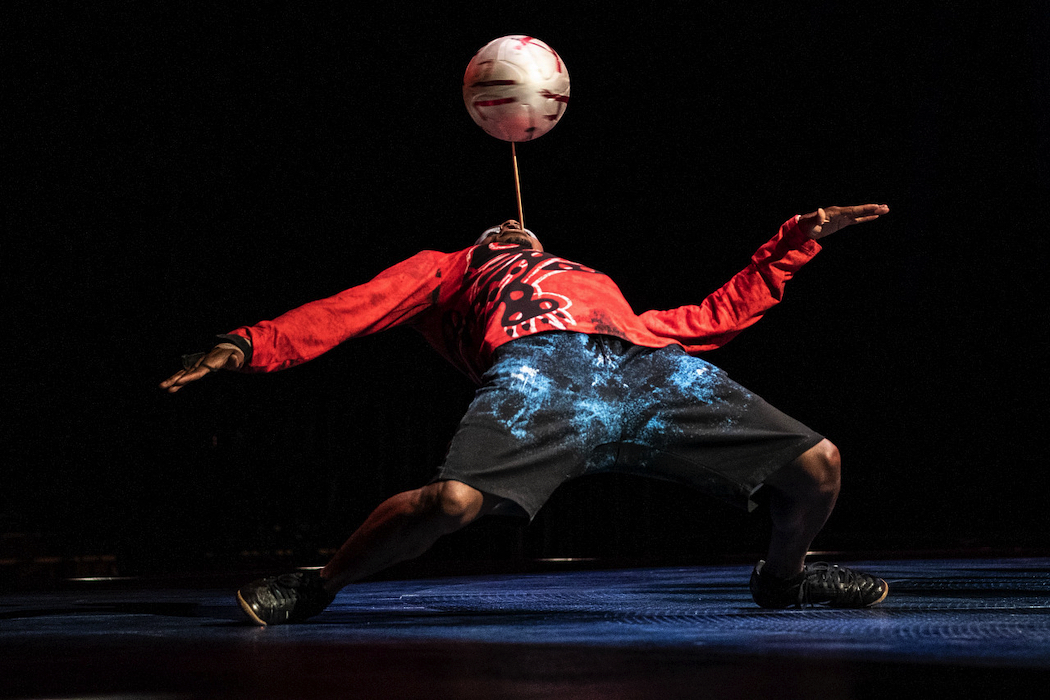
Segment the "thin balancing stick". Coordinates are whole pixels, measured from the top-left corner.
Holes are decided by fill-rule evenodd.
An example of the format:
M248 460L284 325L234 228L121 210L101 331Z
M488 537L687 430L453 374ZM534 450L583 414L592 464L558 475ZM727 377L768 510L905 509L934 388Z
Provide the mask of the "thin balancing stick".
M514 179L515 189L517 202L518 222L524 230L525 224L523 215L520 184L515 142L511 141Z

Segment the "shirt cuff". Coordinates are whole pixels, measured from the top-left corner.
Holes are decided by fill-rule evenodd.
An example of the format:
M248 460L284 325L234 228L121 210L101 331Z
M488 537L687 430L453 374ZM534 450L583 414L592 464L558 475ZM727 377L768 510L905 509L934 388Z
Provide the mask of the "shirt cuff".
M243 336L235 334L220 334L216 336L220 341L232 344L238 348L244 355L244 361L241 368L249 367L253 353L252 345L248 339Z

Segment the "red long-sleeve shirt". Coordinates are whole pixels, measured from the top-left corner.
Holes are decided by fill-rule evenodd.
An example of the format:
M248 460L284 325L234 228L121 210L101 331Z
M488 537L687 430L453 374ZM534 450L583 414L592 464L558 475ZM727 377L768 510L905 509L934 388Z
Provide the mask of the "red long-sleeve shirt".
M476 382L491 363L493 350L510 340L540 332L566 331L617 336L640 346L659 347L677 343L693 354L719 347L752 324L781 299L786 282L821 249L799 231L796 216L783 224L775 237L757 250L746 267L698 305L635 314L614 282L607 276L588 267L546 253L507 244L478 245L451 254L425 250L377 275L374 279L325 299L311 302L271 320L231 331L250 340L253 350L245 371L265 372L283 369L313 359L346 340L402 325L415 327L437 351Z

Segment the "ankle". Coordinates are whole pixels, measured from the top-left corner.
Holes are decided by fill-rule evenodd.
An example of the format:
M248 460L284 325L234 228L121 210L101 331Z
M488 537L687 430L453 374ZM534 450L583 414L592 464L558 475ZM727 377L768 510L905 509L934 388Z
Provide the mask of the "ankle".
M760 577L766 580L775 581L789 582L793 581L802 575L805 570L805 563L792 563L786 565L782 563L767 560L761 563L759 570Z
M322 587L327 593L333 596L339 592L343 586L336 582L327 571L327 568L318 569L318 577Z

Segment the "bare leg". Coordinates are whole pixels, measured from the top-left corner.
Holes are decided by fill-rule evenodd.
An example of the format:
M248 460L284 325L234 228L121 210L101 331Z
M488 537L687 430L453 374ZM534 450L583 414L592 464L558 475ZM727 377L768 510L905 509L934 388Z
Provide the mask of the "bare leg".
M457 481L443 481L396 495L383 502L350 537L341 547L321 573L327 591L334 593L346 585L395 564L422 555L440 536L456 531L492 509L501 500Z
M806 554L813 540L821 529L832 511L839 493L841 461L838 450L833 443L825 439L800 456L789 465L772 475L765 483L771 489L770 512L773 524L771 540L763 571L783 579L790 578L803 570Z

